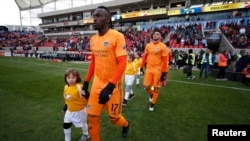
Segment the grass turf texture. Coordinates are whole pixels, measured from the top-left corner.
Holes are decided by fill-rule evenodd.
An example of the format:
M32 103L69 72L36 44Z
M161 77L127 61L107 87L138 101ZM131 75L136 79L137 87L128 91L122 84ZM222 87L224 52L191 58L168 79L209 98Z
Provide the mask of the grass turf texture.
M216 81L215 78L210 77L208 81L202 79L186 80L182 70L170 70L169 74L169 78L167 86L161 88L160 96L153 112L148 111L149 104L148 100L149 96L140 84L140 88L133 87L136 96L134 100L128 102L128 106L123 108L123 114L131 123L129 135L126 140L121 138L121 128L111 124L105 111L103 113L101 120L101 137L102 141L167 141L207 141L207 124L250 124L250 103L250 87L246 86L239 82L225 81ZM0 60L0 122L1 127L0 132L0 140L3 141L60 141L64 140L63 125L63 115L61 111L64 104L63 94L64 80L64 73L67 68L75 68L80 71L82 78L85 76L88 65L87 63L75 64L77 63L62 62L54 63L50 60L39 60L32 58L12 57L1 57ZM77 141L81 135L81 130L73 127L72 130L72 141ZM198 71L194 71L195 75L198 76Z

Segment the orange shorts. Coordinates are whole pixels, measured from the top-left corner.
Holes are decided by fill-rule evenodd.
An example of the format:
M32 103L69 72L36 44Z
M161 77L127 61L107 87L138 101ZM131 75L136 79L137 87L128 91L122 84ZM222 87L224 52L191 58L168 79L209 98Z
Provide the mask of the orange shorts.
M160 82L161 72L157 72L151 73L153 72L147 72L146 70L144 77L144 86L152 86L160 88L161 84Z
M121 87L119 88L117 88L118 85L116 85L116 88L114 90L110 99L107 103L103 104L99 104L99 99L100 91L103 90L97 87L92 87L91 89L90 96L88 102L87 109L87 113L90 115L99 116L101 115L104 108L106 107L107 112L110 117L116 117L121 115L122 110L123 92Z

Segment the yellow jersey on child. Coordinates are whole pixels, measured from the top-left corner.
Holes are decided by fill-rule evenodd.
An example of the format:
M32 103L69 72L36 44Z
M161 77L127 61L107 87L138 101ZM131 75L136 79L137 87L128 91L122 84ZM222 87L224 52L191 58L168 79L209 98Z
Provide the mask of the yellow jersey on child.
M127 62L126 66L125 75L135 75L136 73L136 67L134 63L132 62Z
M71 86L65 85L64 90L64 96L65 102L67 105L67 109L72 112L75 111L79 111L83 109L87 104L87 100L84 98L80 96L80 92L79 92L82 87L82 84L76 84Z

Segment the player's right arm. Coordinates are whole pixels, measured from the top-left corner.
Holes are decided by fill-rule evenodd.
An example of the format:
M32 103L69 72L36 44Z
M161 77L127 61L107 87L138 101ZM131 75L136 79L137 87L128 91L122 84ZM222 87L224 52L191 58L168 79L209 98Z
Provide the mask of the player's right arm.
M89 97L89 91L88 90L89 82L91 79L94 73L95 63L95 58L93 52L91 55L91 60L87 73L85 80L83 84L82 90L86 91L85 92L85 98L88 99Z
M145 49L142 61L141 66L141 70L145 65L147 60L148 54L148 50L147 52L148 46L148 44L145 48Z
M93 52L91 55L91 61L88 69L87 74L85 78L85 81L89 82L91 79L94 73L95 63L95 58Z

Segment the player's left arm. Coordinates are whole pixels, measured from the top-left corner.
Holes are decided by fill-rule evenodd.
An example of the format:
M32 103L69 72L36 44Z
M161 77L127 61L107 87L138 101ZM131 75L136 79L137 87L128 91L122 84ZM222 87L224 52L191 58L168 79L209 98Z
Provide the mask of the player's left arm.
M115 44L116 45L115 47L115 51L114 49L115 53L117 62L118 63L113 76L110 80L111 83L116 84L121 78L126 68L127 60L126 41L125 43L125 40L124 35L120 34L117 37Z
M168 59L167 54L167 50L166 46L164 47L163 45L162 50L162 71L161 78L160 79L162 83L166 78L167 70L167 64L168 60L167 62Z
M162 51L162 72L166 72L167 70L168 56L167 47L164 45L163 44Z
M119 56L115 59L117 59L118 65L116 69L115 68L115 72L113 76L110 80L110 81L112 84L116 84L121 78L126 68L127 56L125 55L121 56Z

